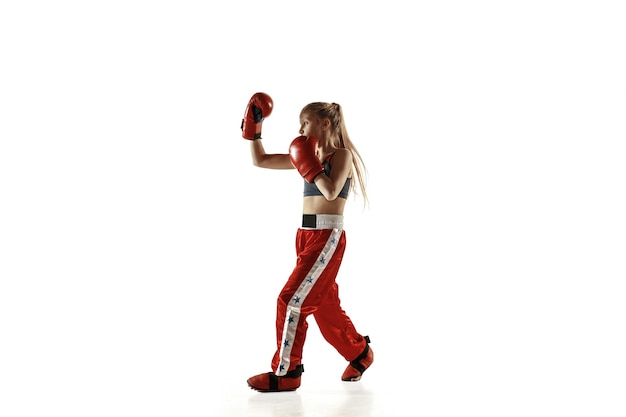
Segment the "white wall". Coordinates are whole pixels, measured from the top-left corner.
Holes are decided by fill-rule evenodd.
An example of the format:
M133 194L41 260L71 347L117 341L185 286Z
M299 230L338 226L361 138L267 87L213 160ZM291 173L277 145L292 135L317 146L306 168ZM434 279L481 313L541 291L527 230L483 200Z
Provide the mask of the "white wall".
M343 105L349 132L369 166L371 207L363 211L360 200L352 200L347 210L348 251L339 277L345 309L395 367L410 361L424 373L443 374L471 384L478 380L497 390L499 380L522 381L539 376L539 387L560 386L557 397L591 389L593 399L612 399L610 382L614 370L624 371L623 299L625 210L624 187L624 24L613 2L452 2L324 2L290 2L108 2L99 4L68 2L23 2L0 6L2 41L0 191L2 390L21 410L55 407L79 414L106 395L102 413L145 407L154 412L190 407L216 383L215 374L238 381L268 369L272 349L275 298L294 263L293 240L300 215L301 180L295 171L264 171L253 167L239 127L248 98L258 90L272 95L276 108L264 125L264 143L268 152L284 152L298 132L298 111L310 101L334 101ZM337 361L312 326L306 351L309 362L321 366L320 354Z

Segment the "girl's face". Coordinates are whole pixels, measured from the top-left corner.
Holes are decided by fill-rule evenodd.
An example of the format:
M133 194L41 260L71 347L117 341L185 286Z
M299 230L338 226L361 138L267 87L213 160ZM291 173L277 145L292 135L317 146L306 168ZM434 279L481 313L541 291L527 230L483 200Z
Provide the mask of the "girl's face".
M322 131L320 122L317 118L312 116L306 113L302 115L300 120L301 126L299 131L301 135L306 136L312 136L320 138Z

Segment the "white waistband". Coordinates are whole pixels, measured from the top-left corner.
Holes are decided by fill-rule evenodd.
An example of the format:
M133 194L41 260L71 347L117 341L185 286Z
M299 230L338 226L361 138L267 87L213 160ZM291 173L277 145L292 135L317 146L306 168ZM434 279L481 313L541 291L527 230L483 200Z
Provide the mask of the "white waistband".
M305 214L303 217L302 228L305 229L343 229L343 215L327 214L318 214L314 215Z

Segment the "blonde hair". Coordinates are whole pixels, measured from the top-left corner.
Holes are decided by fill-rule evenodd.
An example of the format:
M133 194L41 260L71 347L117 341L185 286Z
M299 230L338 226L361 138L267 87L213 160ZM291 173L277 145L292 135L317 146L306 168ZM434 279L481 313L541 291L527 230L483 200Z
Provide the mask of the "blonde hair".
M321 120L326 119L330 120L332 137L334 141L332 145L337 148L344 148L350 150L353 156L352 160L355 176L357 181L352 181L350 190L356 193L356 183L358 182L360 191L364 201L364 205L368 205L368 199L366 190L367 176L367 170L361 156L352 141L350 139L346 127L341 106L336 103L318 102L314 102L306 105L301 112L301 116L305 114L313 115Z

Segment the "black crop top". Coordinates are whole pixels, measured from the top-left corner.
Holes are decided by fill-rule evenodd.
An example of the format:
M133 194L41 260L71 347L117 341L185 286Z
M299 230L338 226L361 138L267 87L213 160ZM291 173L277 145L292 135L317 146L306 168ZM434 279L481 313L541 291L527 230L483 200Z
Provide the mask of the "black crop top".
M309 183L304 179L304 189L303 196L324 196L314 182ZM343 187L338 196L338 197L342 198L347 199L350 190L351 178L347 178L345 183ZM325 175L330 175L331 168L330 161L333 154L329 155L322 163L324 170Z

